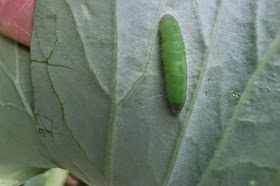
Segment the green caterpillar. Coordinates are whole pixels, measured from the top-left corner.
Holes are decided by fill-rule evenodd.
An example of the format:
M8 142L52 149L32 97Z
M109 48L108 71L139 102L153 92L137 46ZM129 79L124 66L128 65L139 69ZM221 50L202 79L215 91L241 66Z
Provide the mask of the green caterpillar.
M182 35L178 23L174 17L166 13L162 18L160 22L160 30L161 36L162 52L164 65L164 69L166 77L165 79L168 98L170 103L171 109L175 114L179 114L183 107L185 103L187 88L187 68L186 59L185 48Z

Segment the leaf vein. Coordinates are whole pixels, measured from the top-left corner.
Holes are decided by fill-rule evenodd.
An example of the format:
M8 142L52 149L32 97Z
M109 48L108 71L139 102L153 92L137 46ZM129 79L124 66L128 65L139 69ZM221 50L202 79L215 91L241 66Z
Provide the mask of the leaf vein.
M50 82L52 90L53 90L53 92L59 103L62 115L60 116L63 118L61 118L64 125L68 131L71 137L81 151L81 152L84 156L90 163L89 163L91 166L91 162L86 154L84 150L78 141L77 141L68 125L66 120L65 117L64 106L62 102L59 97L58 93L56 91L53 83L50 76L49 70L49 66L46 65L46 69L48 78ZM98 169L96 168L97 171L102 175ZM85 178L88 179L88 177Z
M89 62L88 57L85 51L85 45L82 39L79 30L78 32L78 28L76 20L74 16L74 14L71 8L71 7L67 1L68 0L64 0L72 16L73 21L76 27L75 28L76 31L79 39L82 45L82 50L85 57L86 68L88 69L91 74L93 78L94 79L95 79L98 85L104 93L105 95L110 96L109 92L103 87L99 81L99 80L96 75L96 74L92 68L91 67Z
M9 71L2 60L0 58L0 66L4 71L13 83L18 93L25 108L27 113L28 113L30 117L34 120L34 115L26 99L25 98L24 94L19 84L13 76Z

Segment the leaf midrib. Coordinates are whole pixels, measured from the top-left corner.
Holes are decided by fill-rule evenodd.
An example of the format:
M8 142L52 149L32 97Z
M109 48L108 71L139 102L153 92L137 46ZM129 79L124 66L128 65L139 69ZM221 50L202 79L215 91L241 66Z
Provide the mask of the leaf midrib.
M116 14L117 0L115 0L115 7L114 34L115 32L114 39L114 62L113 60L114 66L114 72L113 79L114 77L112 92L112 97L111 99L112 103L111 108L111 112L109 124L107 138L108 136L108 141L106 153L106 163L105 176L109 185L112 185L112 152L114 138L115 120L116 114L119 107L128 97L135 89L135 88L140 82L144 77L148 70L148 68L150 61L152 53L152 47L154 46L156 34L157 26L159 24L158 21L156 23L152 32L151 37L151 42L149 45L149 51L146 58L145 63L144 69L142 73L136 80L131 87L127 93L120 101L117 101L116 92L117 94L117 79L118 67L117 36L118 36L117 31L117 23ZM157 20L156 18L157 21L159 17L163 6L167 0L164 0L160 3L157 14Z

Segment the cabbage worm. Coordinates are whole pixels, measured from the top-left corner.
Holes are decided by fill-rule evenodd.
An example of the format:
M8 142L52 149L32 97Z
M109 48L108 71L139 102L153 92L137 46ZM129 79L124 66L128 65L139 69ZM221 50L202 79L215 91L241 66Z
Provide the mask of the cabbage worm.
M163 59L165 75L166 86L168 98L170 103L171 109L175 114L179 114L185 103L187 88L187 69L185 49L183 39L180 28L177 21L173 16L167 14L162 17L160 22L161 44Z

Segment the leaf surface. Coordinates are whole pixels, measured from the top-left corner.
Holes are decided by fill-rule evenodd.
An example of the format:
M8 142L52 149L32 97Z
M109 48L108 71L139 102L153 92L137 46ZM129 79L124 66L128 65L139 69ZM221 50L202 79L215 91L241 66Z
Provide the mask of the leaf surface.
M53 165L51 156L48 152L47 148L40 139L35 126L36 124L33 112L33 90L31 80L31 69L30 56L28 48L9 39L1 35L0 38L0 138L1 136L0 145L0 164L2 165L22 167L52 167Z
M34 168L26 167L20 167L14 166L16 167L10 166L0 166L0 186L13 186L20 185L31 177L44 171L45 169Z
M280 75L280 16L278 0L249 0L245 1L213 0L206 3L200 0L194 1L129 1L124 0L114 1L83 1L65 0L53 1L41 0L37 2L34 14L34 28L31 51L32 65L32 77L34 89L35 113L39 127L50 132L40 136L63 169L68 169L92 185L250 185L275 185L279 184L280 154L280 114L280 89L279 85ZM186 105L179 116L174 116L168 106L162 67L158 27L161 16L167 13L172 14L179 22L185 43L188 68L188 91Z

